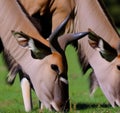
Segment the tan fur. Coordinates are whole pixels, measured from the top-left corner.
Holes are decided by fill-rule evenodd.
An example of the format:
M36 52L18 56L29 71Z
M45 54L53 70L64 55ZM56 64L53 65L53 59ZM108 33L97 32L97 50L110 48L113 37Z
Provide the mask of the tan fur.
M39 12L41 16L47 13L46 12L48 13L49 10L50 12L50 13L52 16L52 31L54 31L57 26L65 19L68 14L70 14L70 13L74 8L75 4L74 6L74 0L28 0L30 1L26 0L19 0L26 10L30 16L31 16L37 12ZM73 28L73 19L71 18L68 23L66 27L66 32L65 30L66 34L68 32L72 32ZM49 22L49 19L48 20Z
M117 69L117 65L120 65L120 61L119 57L115 58L112 62L109 62L102 58L99 53L98 51L92 49L88 43L88 39L87 37L79 41L79 52L82 54L83 66L87 64L90 64L93 69L97 80L100 87L108 100L113 107L116 105L114 104L120 105L120 87L119 89L120 83L120 70ZM120 43L120 39L118 34L105 14L103 10L98 1L99 0L75 0L76 4L75 12L76 14L74 24L75 27L74 28L75 32L84 31L88 29L89 28L91 29L100 36L106 41L113 47L118 51L118 50ZM80 55L79 55L80 57L82 56ZM119 53L118 54L119 56Z
M63 61L61 55L59 53L55 52L51 55L51 59L55 58L54 59L54 62L49 61L52 62L50 63L57 64L60 70L59 70L61 74L64 70L63 71L64 67L63 69L64 65L63 67Z

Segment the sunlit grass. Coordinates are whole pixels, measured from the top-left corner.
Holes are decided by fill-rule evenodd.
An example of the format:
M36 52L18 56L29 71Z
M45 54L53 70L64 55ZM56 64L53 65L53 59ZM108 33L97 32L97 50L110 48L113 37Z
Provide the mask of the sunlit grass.
M68 45L66 52L69 68L68 74L69 82L69 86L70 104L70 112L68 113L118 113L120 112L120 108L113 108L111 107L106 99L99 88L97 90L94 96L92 97L90 97L89 92L89 81L88 81L90 70L85 74L87 75L82 76L82 73L78 62L77 55L74 50L73 47L69 46ZM19 77L17 77L13 86L10 86L6 84L5 79L8 72L1 57L0 62L0 113L25 113L22 96L21 94L21 90L20 86ZM38 100L34 92L33 93L33 102L34 108L32 112L30 113L38 113L39 111L38 104ZM43 113L54 113L47 110L44 110Z

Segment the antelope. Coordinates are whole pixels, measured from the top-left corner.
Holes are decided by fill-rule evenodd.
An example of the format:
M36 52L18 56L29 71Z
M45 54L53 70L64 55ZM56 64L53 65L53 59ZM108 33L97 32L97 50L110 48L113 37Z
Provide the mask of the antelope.
M39 13L39 17L40 16L48 15L46 16L52 15L50 20L50 17L49 20L47 16L46 18L47 18L46 20L53 25L51 25L52 27L52 31L54 31L59 24L63 21L68 14L70 14L73 9L74 9L75 5L74 0L28 0L30 1L26 0L18 0L20 3L24 8L28 14L28 15L32 17L33 15L33 18L35 14L38 13ZM65 28L65 33L72 32L73 28L73 18L71 17L68 22ZM48 29L48 24L47 27ZM45 27L45 24L44 25Z
M95 89L96 85L100 87L106 97L112 106L113 108L116 105L120 106L120 87L119 89L120 83L120 37L115 27L104 8L102 3L101 0L75 0L75 13L74 28L74 32L84 31L89 29L90 28L93 32L94 30L94 36L90 35L89 34L90 39L88 44L88 37L85 38L78 41L78 54L84 73L90 66L93 70L91 74L92 78L93 78L91 84L92 84L91 89L91 93L93 93ZM91 46L95 49L90 48L90 44ZM109 46L105 47L107 46L105 45L111 45ZM111 46L112 48L109 47Z
M115 106L115 104L119 105L119 93L118 89L119 83L119 79L116 86L115 82L118 78L119 65L116 63L112 63L113 59L116 58L116 53L117 53L119 57L119 36L115 28L109 19L105 10L101 5L102 5L101 1L99 0L95 0L91 2L90 0L89 1L75 0L75 13L74 28L74 32L78 32L82 30L83 31L88 30L88 28L92 28L91 29L96 32L91 34L95 37L96 37L97 41L99 42L96 42L96 40L93 40L93 42L89 41L89 44L85 41L89 39L85 38L79 41L78 46L79 46L78 50L79 50L80 61L82 65L84 73L89 67L92 67L93 68L93 72L91 74L91 92L92 94L95 90L96 86L100 86L103 92L113 107ZM26 5L25 2L21 0L23 5L29 14L29 15L33 15L38 9L43 8L39 7L35 8L33 4L33 1L29 3L26 0ZM103 48L101 46L105 45L109 45L110 44L112 47L108 46L110 50L109 51L111 52L111 49L114 54L108 53L107 54L105 49L104 53L102 52L101 52ZM105 78L109 78L108 77L107 73L110 73L112 74L112 77L107 80L105 82ZM99 52L95 51L91 49L88 49L90 43L90 47L91 46L95 49L99 50ZM44 6L41 6L44 7L43 10L48 4L44 4L40 3ZM111 71L111 69L107 67L114 67L115 69ZM99 67L97 66L99 65L102 64L105 66L97 68ZM105 71L106 73L103 74L104 70L105 70L108 69L110 70ZM114 74L118 77L113 77L114 76L112 73L116 73ZM97 37L102 37L105 40L103 40L100 38ZM36 2L37 6L36 4L37 7L39 3ZM101 47L96 47L99 45L100 43L100 46ZM110 66L114 64L116 66ZM30 11L31 7L33 9ZM86 10L86 15L84 14ZM111 39L110 37L115 37ZM106 44L108 42L110 43L108 44ZM98 53L100 52L100 56ZM43 14L42 12L41 16ZM90 34L89 38L91 36ZM96 58L95 59L95 60L92 59ZM105 68L105 69L102 68L106 67ZM117 66L118 70L116 68ZM30 4L31 3L32 3L32 5ZM105 29L104 31L102 30ZM107 88L108 90L105 89ZM31 12L32 10L32 14ZM113 51L114 49L114 53ZM94 52L94 56L93 54ZM96 62L97 60L97 64Z
M23 99L26 113L32 109L32 104L31 89L33 88L38 98L41 103L41 109L44 107L50 110L55 109L53 110L60 111L61 111L69 109L69 102L68 85L67 70L68 68L66 59L65 54L65 49L68 44L75 40L77 40L88 34L88 32L82 32L73 34L69 34L58 36L58 35L61 30L66 24L69 18L69 16L61 23L49 37L49 40L44 39L39 33L35 27L27 17L25 13L24 13L16 0L1 0L0 5L0 39L0 52L3 51L4 53L4 58L6 61L9 67L8 82L13 83L15 79L16 74L19 73L21 84Z

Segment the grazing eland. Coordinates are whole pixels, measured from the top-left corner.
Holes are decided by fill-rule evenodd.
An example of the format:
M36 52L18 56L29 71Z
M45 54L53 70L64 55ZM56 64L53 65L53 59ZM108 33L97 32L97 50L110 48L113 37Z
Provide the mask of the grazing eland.
M74 32L86 31L90 28L93 32L90 33L89 38L93 41L91 43L90 39L88 44L88 38L85 38L79 41L78 42L78 52L81 64L82 64L83 71L86 72L87 69L91 67L93 68L93 71L90 76L91 81L90 82L90 92L93 93L98 85L100 87L110 103L114 108L115 104L120 105L119 98L119 87L118 89L119 83L119 76L118 71L119 73L119 67L120 67L117 61L119 57L116 57L116 53L119 56L119 46L120 44L119 35L116 29L108 15L105 9L105 7L103 7L102 1L98 0L92 0L94 1L86 0L88 1L78 0L74 0L73 2L69 1L69 3L73 3L73 5L72 9L75 7L74 27L71 27L71 32L74 28ZM28 2L24 0L20 0L21 3L25 8L29 15L34 15L35 13L39 11L40 15L44 15L46 12L48 8L48 7L45 6L50 6L49 8L52 9L51 1L36 1L36 2L32 0ZM107 48L101 47L105 45L107 45L107 46L110 50L109 54L108 55L108 50L106 51L102 50ZM95 49L97 48L97 50L102 51L99 56L99 52L96 51L91 48L89 49L90 45L91 46ZM96 37L97 41L93 38L92 39L90 38L91 36ZM52 12L54 13L57 10L59 10L59 8ZM59 13L63 15L67 12L61 13ZM53 26L57 24L53 22ZM112 76L110 78L107 76L110 75ZM67 6L71 7L71 4ZM96 47L99 45L100 43L100 47ZM99 66L99 65L104 65L100 67ZM56 13L55 14L59 15L60 14ZM99 39L98 37L103 37ZM55 21L57 20L55 17ZM116 61L113 59L117 59ZM109 41L109 44L105 44L108 43ZM59 21L61 21L60 18ZM101 39L103 38L104 40ZM110 79L105 79L108 78Z
M4 53L4 58L6 61L8 65L10 71L9 72L7 81L13 84L16 74L19 73L20 78L23 97L25 109L28 113L32 108L31 88L33 88L38 98L41 102L41 107L43 108L44 107L50 110L63 111L69 109L69 97L68 90L67 69L68 68L65 53L65 47L70 43L75 40L77 40L82 37L88 34L88 32L84 32L75 34L69 34L63 35L58 37L58 35L61 30L66 24L69 18L69 16L63 21L49 37L49 40L47 40L42 37L23 11L16 0L1 0L0 3L0 38L0 45L1 51L5 52Z
M104 94L110 103L113 107L116 105L120 106L120 87L119 89L120 83L120 38L118 33L116 29L108 15L103 5L101 0L75 0L75 13L74 28L74 32L84 31L90 29L95 32L90 34L94 34L94 36L92 35L90 35L91 38L87 44L88 40L88 38L87 37L78 41L78 53L80 61L82 65L83 71L86 72L86 70L90 67L92 67L93 71L91 75L91 92L94 92L94 88L95 90L96 86L100 86ZM90 48L90 44L91 46L95 49ZM112 48L109 47L111 46Z

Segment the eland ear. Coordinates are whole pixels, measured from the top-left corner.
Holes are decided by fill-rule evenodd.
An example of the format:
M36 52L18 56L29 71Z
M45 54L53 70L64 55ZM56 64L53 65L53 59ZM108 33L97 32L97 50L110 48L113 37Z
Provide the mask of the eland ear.
M31 54L33 58L40 59L41 59L50 54L51 54L51 49L39 41L36 40L30 36L29 36L26 34L22 32L18 32L12 31L12 33L16 39L19 45L23 47L27 47L31 50Z
M91 30L89 28L89 33L88 38L89 36L89 41L88 41L91 47L99 51L100 55L105 59L110 62L113 60L114 60L115 57L117 57L117 53L116 49L115 49L112 47L105 41Z
M30 38L30 37L25 34L22 32L16 32L12 30L13 31L11 31L13 35L16 39L19 45L21 45L23 47L27 47L28 46L28 42Z

